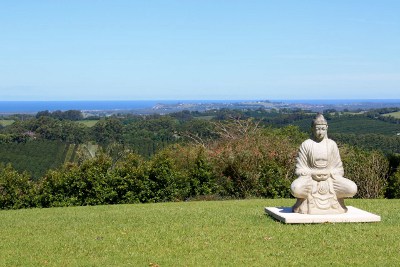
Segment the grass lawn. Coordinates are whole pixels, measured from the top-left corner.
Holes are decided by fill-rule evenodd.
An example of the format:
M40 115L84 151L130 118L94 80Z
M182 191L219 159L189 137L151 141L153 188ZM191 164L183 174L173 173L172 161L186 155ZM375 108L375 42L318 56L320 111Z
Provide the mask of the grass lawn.
M77 122L85 125L85 126L89 127L93 127L98 121L99 120L82 120Z
M381 215L382 223L364 223L301 225L285 225L264 214L264 206L289 206L295 202L291 199L270 200L264 199L250 200L166 203L104 206L0 211L0 266L7 266L399 266L400 258L400 200L346 200L347 204Z
M16 121L12 120L8 120L0 119L0 125L6 127L4 126L8 126L14 123Z
M395 112L384 114L384 116L393 116L395 118L400 118L400 111L396 111L398 112Z

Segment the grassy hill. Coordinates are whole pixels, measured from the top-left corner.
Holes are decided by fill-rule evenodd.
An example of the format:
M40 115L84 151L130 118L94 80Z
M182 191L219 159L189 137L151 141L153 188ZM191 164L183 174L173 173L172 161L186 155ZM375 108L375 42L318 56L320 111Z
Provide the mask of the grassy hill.
M382 115L385 116L391 116L395 118L400 119L400 111L395 112L389 113Z
M14 120L10 120L0 119L0 126L5 126L3 127L8 126L14 123Z
M289 206L294 203L294 199L280 199L274 200L256 199L254 200L167 203L84 207L0 211L2 226L0 230L0 266L7 266L311 266L397 266L400 259L400 200L346 200L347 204L381 215L383 222L375 223L329 224L307 225L285 225L264 214L264 206Z
M75 123L80 123L88 127L92 127L99 121L97 120L80 120L82 121L78 121Z

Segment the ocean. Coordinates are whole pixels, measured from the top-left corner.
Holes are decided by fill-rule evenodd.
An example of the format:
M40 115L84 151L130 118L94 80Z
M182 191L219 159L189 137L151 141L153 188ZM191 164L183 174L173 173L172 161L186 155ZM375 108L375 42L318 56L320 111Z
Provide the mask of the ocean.
M147 109L151 108L158 104L164 104L197 103L197 104L201 103L205 104L210 103L234 103L258 101L264 101L262 100L133 100L131 101L0 101L0 113L6 114L9 113L35 113L46 110L52 111L61 110L61 111L70 110L92 111L99 110L124 110ZM269 100L273 102L282 102L292 104L300 104L300 103L316 105L321 104L338 104L371 103L384 103L388 104L393 103L400 103L400 99L368 99L334 100L328 99L330 100Z
M232 103L241 102L241 100L133 100L129 101L0 101L0 113L35 113L46 110L51 111L62 110L60 111L71 110L91 111L100 110L125 110L146 109L151 108L158 104L167 104L192 103Z

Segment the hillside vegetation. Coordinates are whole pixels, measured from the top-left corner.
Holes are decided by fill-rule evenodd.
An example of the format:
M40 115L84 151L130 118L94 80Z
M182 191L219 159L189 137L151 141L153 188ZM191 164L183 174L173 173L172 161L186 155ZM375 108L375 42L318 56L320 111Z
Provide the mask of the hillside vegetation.
M73 152L76 145L64 143L59 141L44 141L39 141L19 143L9 143L1 144L0 161L4 163L12 162L15 169L21 172L26 171L30 173L33 179L38 179L44 175L49 169L54 169L62 165L66 161L73 161Z
M92 128L82 124L78 112L60 113L50 116L44 115L16 121L0 130L0 158L3 164L0 169L0 207L6 209L13 208L113 204L147 202L179 201L195 199L214 199L259 197L275 198L290 197L289 186L295 177L294 170L296 155L300 144L309 135L292 125L307 120L309 124L314 114L301 111L281 112L261 110L251 111L220 110L202 113L196 112L182 112L168 115L136 116L128 114L106 118L99 118ZM400 197L400 173L399 162L400 136L381 133L359 134L366 130L364 124L386 125L386 129L398 126L397 121L382 119L380 113L367 113L353 116L331 113L326 114L330 128L329 136L338 141L347 176L357 183L360 192L355 197L364 198ZM377 132L383 127L369 127ZM354 132L348 130L346 126L353 127ZM77 121L69 120L70 115Z
M341 134L353 134L360 135L371 134L382 135L395 136L400 130L399 124L395 124L382 121L363 116L340 116L336 117L333 117L328 121L329 125L329 133L334 134L340 133ZM298 126L303 131L309 131L310 127L310 119L304 119L293 122L292 124Z

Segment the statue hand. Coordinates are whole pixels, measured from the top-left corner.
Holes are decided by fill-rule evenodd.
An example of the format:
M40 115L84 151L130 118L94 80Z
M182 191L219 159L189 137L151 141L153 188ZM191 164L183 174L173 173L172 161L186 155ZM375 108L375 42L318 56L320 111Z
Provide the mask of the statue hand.
M327 180L330 176L329 174L323 173L314 173L316 174L312 174L312 179L316 181L323 181Z

